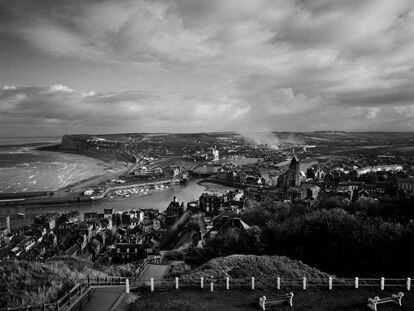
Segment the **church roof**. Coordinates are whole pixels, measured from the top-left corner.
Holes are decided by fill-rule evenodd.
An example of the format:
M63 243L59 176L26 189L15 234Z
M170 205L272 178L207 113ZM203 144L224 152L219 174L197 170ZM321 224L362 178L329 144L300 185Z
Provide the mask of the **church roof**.
M292 158L291 162L289 166L291 168L295 168L300 166L298 165L300 165L298 160L297 159L295 155L292 157Z

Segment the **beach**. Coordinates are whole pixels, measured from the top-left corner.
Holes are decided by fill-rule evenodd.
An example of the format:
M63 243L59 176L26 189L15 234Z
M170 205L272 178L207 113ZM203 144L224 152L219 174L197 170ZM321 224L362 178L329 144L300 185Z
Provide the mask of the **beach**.
M54 191L93 177L116 173L123 168L125 168L126 163L112 158L99 158L78 154L39 150L39 143L36 144L24 143L20 145L6 145L0 146L0 193L9 193L39 191Z

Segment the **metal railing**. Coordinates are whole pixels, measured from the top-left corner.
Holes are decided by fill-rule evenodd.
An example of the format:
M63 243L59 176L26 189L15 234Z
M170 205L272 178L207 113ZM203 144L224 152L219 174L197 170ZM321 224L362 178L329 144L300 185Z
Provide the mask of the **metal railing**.
M14 307L0 308L0 311L69 311L73 310L79 306L85 299L90 297L93 293L96 287L125 286L127 282L127 277L88 277L87 279L76 285L71 289L62 297L56 301L52 303L45 303L41 305L32 306L30 305L20 306Z

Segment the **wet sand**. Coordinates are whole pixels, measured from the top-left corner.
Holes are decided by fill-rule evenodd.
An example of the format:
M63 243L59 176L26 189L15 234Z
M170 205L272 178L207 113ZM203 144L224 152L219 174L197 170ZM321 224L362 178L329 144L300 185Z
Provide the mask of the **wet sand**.
M48 191L57 190L77 182L97 176L115 173L125 167L126 162L118 161L113 159L99 159L80 154L66 153L38 150L32 147L22 147L20 148L2 149L0 153L0 193L9 193L37 191Z

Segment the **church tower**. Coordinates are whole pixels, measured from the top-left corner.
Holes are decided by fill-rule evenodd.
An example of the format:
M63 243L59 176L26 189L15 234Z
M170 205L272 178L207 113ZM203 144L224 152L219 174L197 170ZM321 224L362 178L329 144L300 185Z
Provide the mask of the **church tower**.
M278 182L278 186L284 189L287 189L291 187L299 187L300 185L300 164L298 160L294 154L290 163L288 170L282 175L279 177Z
M294 187L298 187L300 184L300 164L298 160L294 154L291 161L291 162L289 166L289 170L288 171L290 175L289 178L289 186Z

